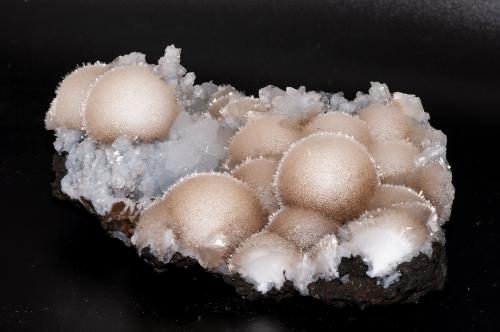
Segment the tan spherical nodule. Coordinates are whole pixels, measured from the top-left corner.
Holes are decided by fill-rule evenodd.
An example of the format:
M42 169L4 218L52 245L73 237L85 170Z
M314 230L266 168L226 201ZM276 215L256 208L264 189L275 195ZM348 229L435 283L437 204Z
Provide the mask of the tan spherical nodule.
M232 171L232 175L236 178L248 184L255 192L264 210L267 214L271 214L278 209L278 203L273 191L273 183L274 175L277 169L278 161L272 158L261 158L257 159L251 159L244 162L239 165Z
M317 212L297 207L284 207L271 217L270 223L266 229L279 235L295 244L304 250L308 250L318 242L325 235L334 233L338 230L340 223L330 219L323 215Z
M149 142L154 140L166 138L172 123L175 119L179 111L174 88L166 84L145 65L121 66L109 71L100 77L91 89L85 104L84 115L85 128L90 136L103 143L111 143L121 135L131 139Z
M414 173L416 170L416 159L419 153L418 148L408 141L386 141L384 142L378 142L371 145L369 150L372 155L379 170L379 173L382 183L400 184L414 187L414 181L415 177Z
M60 84L56 92L56 97L52 102L51 107L46 116L45 122L47 129L66 128L81 130L83 126L83 119L81 114L82 106L87 96L93 82L100 76L107 71L108 67L105 64L97 63L84 66L75 70L64 78Z
M324 132L341 133L352 137L365 145L369 145L372 141L369 129L365 122L356 116L353 116L343 112L326 112L318 115L305 126L302 133L306 136L318 132Z
M365 207L378 184L378 180L374 163L365 147L355 140L349 137L330 133L317 133L309 136L294 144L284 155L279 166L275 180L275 189L283 204L311 209L322 213L334 220L343 221L357 216L364 211Z
M408 138L411 127L411 118L402 113L397 107L389 105L383 105L378 103L374 103L359 111L358 116L359 114L360 119L365 121L370 131L372 137L374 141L400 140L404 140Z
M250 119L232 138L228 146L227 151L230 163L234 165L248 158L255 158L263 156L277 157L278 158L286 151L291 144L300 138L300 132L296 125L284 117L276 116L263 115L258 117Z
M411 202L418 202L425 203L425 199L413 189L400 185L384 184L379 186L374 194L368 203L367 210L373 210L381 208L387 208L392 206L396 204Z
M441 225L448 221L451 214L451 209L454 198L455 189L452 183L452 174L445 166L438 163L437 161L418 168L417 175L417 190L421 191L426 199L430 200L433 205L435 206L438 213Z
M164 197L145 211L141 216L139 223L147 223L151 220L161 219L166 227L174 231L182 248L195 253L202 265L211 268L219 267L232 251L241 241L262 228L266 222L264 215L259 202L250 188L240 181L226 174L210 173L201 173L189 177L180 181L171 188Z
M221 117L221 110L232 100L240 98L241 94L233 87L228 85L229 86L224 86L220 87L212 96L209 102L208 111L212 117L217 118Z

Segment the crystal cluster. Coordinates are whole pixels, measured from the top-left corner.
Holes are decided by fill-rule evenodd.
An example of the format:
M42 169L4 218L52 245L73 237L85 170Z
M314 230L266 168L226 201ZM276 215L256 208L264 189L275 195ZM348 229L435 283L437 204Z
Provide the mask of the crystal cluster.
M85 65L66 76L59 86L46 118L46 128L55 131L57 153L64 156L66 173L60 182L61 191L71 198L82 202L107 223L126 221L130 226L126 232L116 230L113 234L158 263L167 264L175 257L194 259L203 267L230 280L241 280L258 293L279 292L286 284L306 296L318 281L349 284L349 273L341 275L339 267L345 259L360 257L366 266L366 275L382 289L398 283L401 273L399 266L423 255L431 259L435 245L444 246L443 224L449 219L454 195L450 169L446 159L446 135L432 127L418 97L397 92L390 93L387 85L373 82L368 94L360 93L350 102L342 94L306 91L304 87L282 89L272 86L261 88L258 97L247 96L230 85L194 84L195 76L180 65L180 50L170 45L156 66L146 63L144 55L135 53L119 57L109 64L98 63Z

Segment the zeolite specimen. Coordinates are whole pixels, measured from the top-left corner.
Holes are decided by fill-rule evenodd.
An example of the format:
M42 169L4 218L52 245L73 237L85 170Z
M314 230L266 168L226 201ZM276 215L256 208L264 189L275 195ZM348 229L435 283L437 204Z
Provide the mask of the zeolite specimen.
M135 52L119 57L107 64L98 62L78 68L61 81L46 117L46 128L55 131L55 192L79 202L101 219L102 225L110 234L136 249L139 255L160 271L168 264L188 265L195 262L233 285L243 297L254 299L264 297L280 298L297 294L314 297L334 305L356 304L361 306L414 301L429 291L442 288L446 275L445 237L442 227L450 217L454 194L451 172L446 157L446 135L432 127L418 97L398 92L392 94L385 84L373 82L367 94L359 92L351 102L343 94L308 91L303 87L281 89L270 85L260 89L257 97L248 95L232 86L207 82L195 85L195 76L180 65L180 50L169 45L156 65L146 63L144 54Z
M294 207L283 207L272 216L268 225L268 230L277 234L290 241L303 250L309 250L326 234L334 234L338 229L340 225L337 221L328 218L322 214L312 210Z

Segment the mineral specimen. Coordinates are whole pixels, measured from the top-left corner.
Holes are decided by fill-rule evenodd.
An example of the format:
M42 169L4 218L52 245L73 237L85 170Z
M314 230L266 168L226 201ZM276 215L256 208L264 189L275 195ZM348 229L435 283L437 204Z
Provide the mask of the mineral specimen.
M272 86L261 88L258 97L248 96L230 85L194 84L195 76L180 65L180 49L169 45L157 65L147 64L144 55L136 52L119 57L109 64L95 63L78 68L62 81L46 117L46 128L55 132L55 194L78 201L99 218L104 228L113 236L134 247L141 256L159 270L167 264L198 264L232 284L243 297L255 299L264 297L279 298L296 294L312 296L328 303L368 305L415 301L429 291L443 287L446 274L445 237L442 228L450 216L454 193L449 165L446 159L446 135L432 127L418 97L398 92L391 94L386 84L372 82L368 95L360 92L350 102L340 93L310 92L303 87L282 89Z

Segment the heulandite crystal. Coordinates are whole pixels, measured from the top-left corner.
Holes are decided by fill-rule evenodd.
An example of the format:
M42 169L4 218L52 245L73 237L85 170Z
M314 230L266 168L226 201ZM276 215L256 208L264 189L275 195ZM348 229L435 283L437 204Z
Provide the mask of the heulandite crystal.
M210 83L194 84L194 75L180 65L180 50L170 45L157 65L147 64L140 53L125 55L108 64L97 63L78 68L61 82L46 118L46 128L55 131L55 191L81 203L101 220L103 227L113 236L136 248L139 254L159 269L170 263L196 262L233 285L246 298L272 297L279 298L296 294L313 296L329 303L366 305L413 301L429 291L443 287L446 274L443 225L449 219L454 195L450 169L446 159L446 135L430 126L419 98L398 92L391 94L385 84L372 83L368 94L360 93L350 102L340 93L308 92L304 88L283 90L272 86L261 88L258 97L250 97L230 86Z

